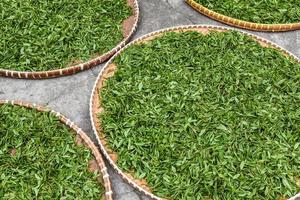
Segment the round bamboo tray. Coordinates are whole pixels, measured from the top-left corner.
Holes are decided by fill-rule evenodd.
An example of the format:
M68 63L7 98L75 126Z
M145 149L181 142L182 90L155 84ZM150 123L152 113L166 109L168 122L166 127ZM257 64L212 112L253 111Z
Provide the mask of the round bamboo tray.
M39 71L35 72L23 71L8 70L0 68L0 76L15 78L22 79L44 79L75 74L81 71L87 70L100 64L106 61L123 47L125 46L135 32L137 28L139 17L139 8L137 0L128 0L128 5L132 8L133 14L132 16L128 18L128 21L124 20L124 25L127 28L124 28L123 35L124 37L122 41L111 50L86 62L69 67L47 71Z
M221 32L233 30L235 29L229 28L219 26L205 25L191 25L187 26L181 26L164 29L150 33L135 40L129 43L109 60L100 72L94 85L90 100L90 116L94 134L100 146L100 148L103 154L115 171L128 183L133 187L139 191L152 199L159 200L164 199L151 193L148 188L146 184L140 181L135 179L129 174L125 173L117 166L116 162L116 158L114 152L107 147L107 142L105 139L105 135L101 128L100 122L97 116L102 110L99 99L99 92L103 86L105 80L112 76L116 68L111 65L116 57L128 48L133 45L144 42L152 40L166 32L177 32L194 31L198 31L202 33L207 33L210 31L217 31ZM240 32L251 37L265 47L270 47L278 50L288 57L294 59L300 63L300 59L288 51L270 41L250 33L239 31ZM298 200L297 197L300 198L300 192L298 195L287 200Z
M254 23L241 20L226 16L213 11L198 3L193 0L185 0L187 4L188 4L193 8L202 14L203 14L210 18L223 23L226 24L237 27L250 30L257 31L275 32L288 31L296 30L300 29L300 21L299 23L281 24L268 24Z
M32 109L35 109L41 112L50 112L57 116L61 122L62 123L66 125L77 134L75 135L80 138L83 142L84 146L89 149L90 149L96 161L97 165L101 172L103 183L105 190L105 197L103 197L103 199L108 200L113 200L112 196L113 192L112 191L111 184L108 172L101 154L98 149L86 133L81 130L76 124L66 117L58 112L57 112L46 107L41 106L34 104L29 103L20 101L0 100L0 105L2 105L7 104L20 106Z

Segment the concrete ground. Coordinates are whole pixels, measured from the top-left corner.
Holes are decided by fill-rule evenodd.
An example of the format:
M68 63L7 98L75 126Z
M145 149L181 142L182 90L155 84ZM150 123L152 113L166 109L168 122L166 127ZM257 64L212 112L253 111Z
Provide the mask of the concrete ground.
M20 80L8 78L0 78L0 99L21 100L32 102L48 106L62 113L78 124L82 129L91 135L91 124L89 118L89 99L93 85L99 71L104 65L102 64L90 70L82 72L72 76L58 78L45 80ZM160 29L178 25L201 24L223 25L204 16L195 11L183 2L185 0L139 0L141 13L139 26L134 38L137 38L147 33ZM288 50L300 58L300 31L291 31L293 32L275 33L271 33L251 32L268 39L274 42ZM110 170L114 192L114 196L116 200L130 200L149 199L138 193L135 190L122 181L120 177Z

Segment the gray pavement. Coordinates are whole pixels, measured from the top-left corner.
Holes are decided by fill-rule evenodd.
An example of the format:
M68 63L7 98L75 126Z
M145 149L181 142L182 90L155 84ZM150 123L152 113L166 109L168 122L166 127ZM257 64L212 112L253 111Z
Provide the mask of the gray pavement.
M49 106L57 111L62 113L78 124L84 130L91 135L91 124L89 118L89 99L93 85L99 71L104 65L102 64L90 70L85 71L72 76L58 78L45 80L22 80L0 77L0 99L19 100L27 101ZM200 14L192 9L181 0L139 0L141 13L139 26L134 38L137 38L147 33L164 28L181 25L200 24L206 24L227 26L210 19ZM300 31L291 31L293 32L273 33L251 32L257 35L261 36L274 42L288 50L300 58ZM123 180L110 169L114 192L114 196L116 200L132 200L139 199L146 200L147 198L137 192L131 187L122 181Z

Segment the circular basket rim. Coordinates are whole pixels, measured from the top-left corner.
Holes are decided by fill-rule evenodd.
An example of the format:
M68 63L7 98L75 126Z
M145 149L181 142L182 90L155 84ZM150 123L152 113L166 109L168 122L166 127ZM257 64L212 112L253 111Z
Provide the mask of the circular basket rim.
M103 185L105 189L105 194L102 196L105 196L105 200L112 200L112 194L113 194L110 180L105 163L99 150L86 133L73 122L69 119L60 113L51 109L50 108L35 104L22 101L8 100L0 100L0 106L3 105L14 105L24 107L24 108L35 109L39 112L48 112L53 114L57 117L59 118L60 122L64 124L69 127L73 132L74 130L74 135L78 135L84 142L86 148L90 149L96 161L103 179Z
M98 86L101 79L105 70L109 65L113 63L114 59L118 56L124 51L131 46L141 42L145 40L167 32L182 31L186 31L198 29L216 30L225 31L229 31L234 30L251 37L256 40L264 43L280 51L284 54L300 63L300 58L276 44L268 40L256 35L243 31L232 28L222 27L224 26L206 25L186 25L184 26L179 26L167 28L152 32L138 38L129 43L111 58L105 65L101 70L99 74L93 87L92 93L90 97L89 111L90 113L90 120L92 125L93 133L95 136L98 144L102 153L112 167L122 178L124 180L130 185L137 190L152 199L159 200L163 200L163 198L157 196L146 190L140 185L131 177L127 176L117 165L113 160L109 154L105 145L105 141L101 140L95 123L94 114L94 99L98 93ZM297 195L287 200L296 200ZM300 196L300 192L298 195Z
M132 26L130 32L112 49L95 58L89 60L83 63L82 63L68 67L65 67L60 69L56 69L44 71L19 71L15 70L3 69L0 68L0 76L21 79L45 79L58 77L70 75L86 70L90 69L106 61L116 53L123 47L126 45L133 35L136 32L139 20L140 12L138 2L138 0L130 0L133 1L131 6L133 14L129 17L134 17L134 22L130 25Z
M212 19L220 22L225 24L237 27L254 31L276 32L299 30L300 28L300 22L295 23L279 24L272 24L256 23L242 20L224 15L209 9L194 0L185 0L185 2L191 6L194 9L204 15Z

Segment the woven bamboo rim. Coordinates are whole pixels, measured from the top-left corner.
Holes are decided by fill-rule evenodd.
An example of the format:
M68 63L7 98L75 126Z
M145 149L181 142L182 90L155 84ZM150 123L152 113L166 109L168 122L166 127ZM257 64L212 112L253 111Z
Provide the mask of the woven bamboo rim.
M137 180L136 180L130 175L126 174L118 167L112 154L110 154L111 150L107 148L105 136L100 127L98 127L99 121L96 115L102 111L99 108L99 91L102 85L106 78L110 77L112 72L109 68L113 63L114 59L129 47L139 43L147 41L152 40L166 32L173 32L198 31L206 33L210 31L229 31L235 29L220 26L204 25L190 25L188 26L181 26L164 29L150 33L137 39L133 41L128 44L111 58L101 70L94 85L90 100L90 117L94 134L102 152L105 157L114 170L129 184L140 192L144 194L152 199L158 200L162 200L164 199L153 194L142 184ZM300 63L300 59L290 52L286 50L274 43L270 41L255 35L242 31L238 31L251 37L258 42L263 46L274 48L278 50L288 57L294 59ZM300 193L297 195L287 200L299 200Z
M58 69L46 71L39 71L35 72L21 71L12 70L0 69L0 76L15 78L22 79L44 79L57 77L62 76L71 75L77 73L81 71L87 70L102 63L106 61L123 47L126 45L126 44L131 38L135 31L136 31L139 19L139 11L138 0L128 0L128 2L131 2L130 5L133 11L134 23L130 25L132 26L130 31L123 39L118 45L111 50L101 55L86 62L69 67Z
M199 12L205 15L210 18L223 23L233 26L245 29L257 31L274 32L289 31L296 30L300 29L300 21L299 23L281 24L268 24L254 23L246 21L241 20L223 15L213 11L196 2L194 1L196 0L185 0L187 4L188 4L193 8Z
M50 109L46 107L21 101L0 100L0 106L5 104L21 106L27 108L31 109L35 109L41 112L50 112L52 113L59 118L60 122L66 125L74 131L74 133L82 139L85 146L90 149L94 157L101 172L102 177L105 189L105 197L103 197L103 199L108 200L113 200L112 196L113 192L112 191L111 184L108 172L101 154L95 145L86 133L69 119L60 113Z

